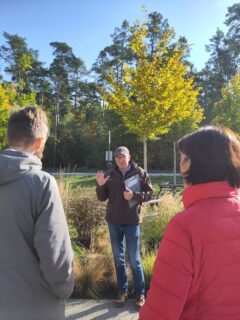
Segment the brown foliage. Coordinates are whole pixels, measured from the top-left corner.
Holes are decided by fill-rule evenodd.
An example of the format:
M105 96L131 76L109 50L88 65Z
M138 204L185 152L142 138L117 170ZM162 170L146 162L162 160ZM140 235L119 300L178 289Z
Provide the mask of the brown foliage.
M90 194L86 195L77 197L76 196L71 198L68 204L68 216L72 221L77 233L78 241L81 244L87 249L92 249L99 227L105 223L106 205L98 201L95 196Z

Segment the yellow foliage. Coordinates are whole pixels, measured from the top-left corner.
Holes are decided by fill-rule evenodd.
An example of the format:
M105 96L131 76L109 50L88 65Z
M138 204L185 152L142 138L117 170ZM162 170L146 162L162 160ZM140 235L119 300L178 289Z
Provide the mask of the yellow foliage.
M6 144L6 125L8 117L9 117L10 111L14 103L14 101L17 95L13 84L6 84L4 85L0 83L0 148L3 148Z
M217 115L213 120L214 123L218 123L228 127L235 131L239 133L240 131L240 115L239 111L240 101L240 69L236 71L236 75L231 78L228 83L226 87L222 89L222 99L214 104Z
M12 83L0 83L0 148L2 148L6 146L6 133L7 121L10 113L14 106L26 106L30 104L34 104L35 102L35 98L36 94L32 91L28 94L21 93L23 94L20 95L17 90L19 86L17 86Z
M107 76L108 88L99 88L102 97L106 102L107 107L121 116L126 126L133 132L138 135L141 139L145 137L151 140L157 139L160 134L167 133L173 124L177 123L189 118L192 119L193 124L197 124L203 119L203 110L197 103L198 89L194 88L193 83L193 79L187 75L188 73L187 67L183 64L182 60L184 50L178 43L170 55L169 43L174 34L170 28L159 40L157 46L158 50L150 60L148 55L146 43L147 31L146 25L137 23L131 30L131 40L130 47L137 57L137 61L136 65L125 64L123 68L123 76L121 82L117 81L114 76L113 70L110 70Z
M14 100L15 99L17 94L15 90L15 88L13 84L10 84L4 85L0 83L0 107L1 111L4 110L9 110L13 104Z

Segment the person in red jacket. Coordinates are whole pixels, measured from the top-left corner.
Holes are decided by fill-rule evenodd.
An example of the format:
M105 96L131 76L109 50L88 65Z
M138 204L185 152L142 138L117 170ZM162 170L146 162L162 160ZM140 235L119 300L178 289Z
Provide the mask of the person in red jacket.
M180 170L184 180L185 187L183 197L184 210L173 217L168 224L159 247L158 253L153 270L153 275L145 304L141 309L139 316L139 320L240 320L240 201L238 195L238 190L240 183L240 144L235 134L229 129L217 126L205 126L179 140L178 144L181 156L180 165Z

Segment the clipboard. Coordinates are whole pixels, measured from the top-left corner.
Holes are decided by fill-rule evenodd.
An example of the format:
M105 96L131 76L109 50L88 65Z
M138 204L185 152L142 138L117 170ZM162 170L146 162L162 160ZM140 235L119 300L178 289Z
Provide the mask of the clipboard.
M130 189L131 191L136 192L140 192L141 190L139 178L139 174L134 175L124 180L125 186L126 187ZM134 200L129 200L128 203L130 208L137 204L140 201Z

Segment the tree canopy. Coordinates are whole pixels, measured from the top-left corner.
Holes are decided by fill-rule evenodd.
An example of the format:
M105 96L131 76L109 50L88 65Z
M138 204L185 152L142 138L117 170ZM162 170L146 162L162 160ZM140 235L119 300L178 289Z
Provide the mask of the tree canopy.
M213 122L218 123L230 128L236 132L240 133L240 68L234 77L230 79L226 87L222 89L222 99L214 104L215 105L217 116L213 120Z
M113 111L121 116L127 128L138 136L142 140L157 140L159 136L168 132L174 123L178 123L190 117L194 121L194 125L198 124L202 120L203 114L201 107L197 104L197 97L199 90L194 88L193 78L189 76L187 67L182 61L186 48L180 43L175 44L173 48L169 45L174 36L173 30L169 29L162 35L158 39L155 50L151 50L149 55L148 48L146 44L146 40L148 35L146 24L141 24L137 23L131 30L130 46L136 58L136 62L132 64L125 63L123 67L123 74L120 80L116 78L114 72L110 69L106 77L107 87L100 87L100 93L107 104L107 108Z

